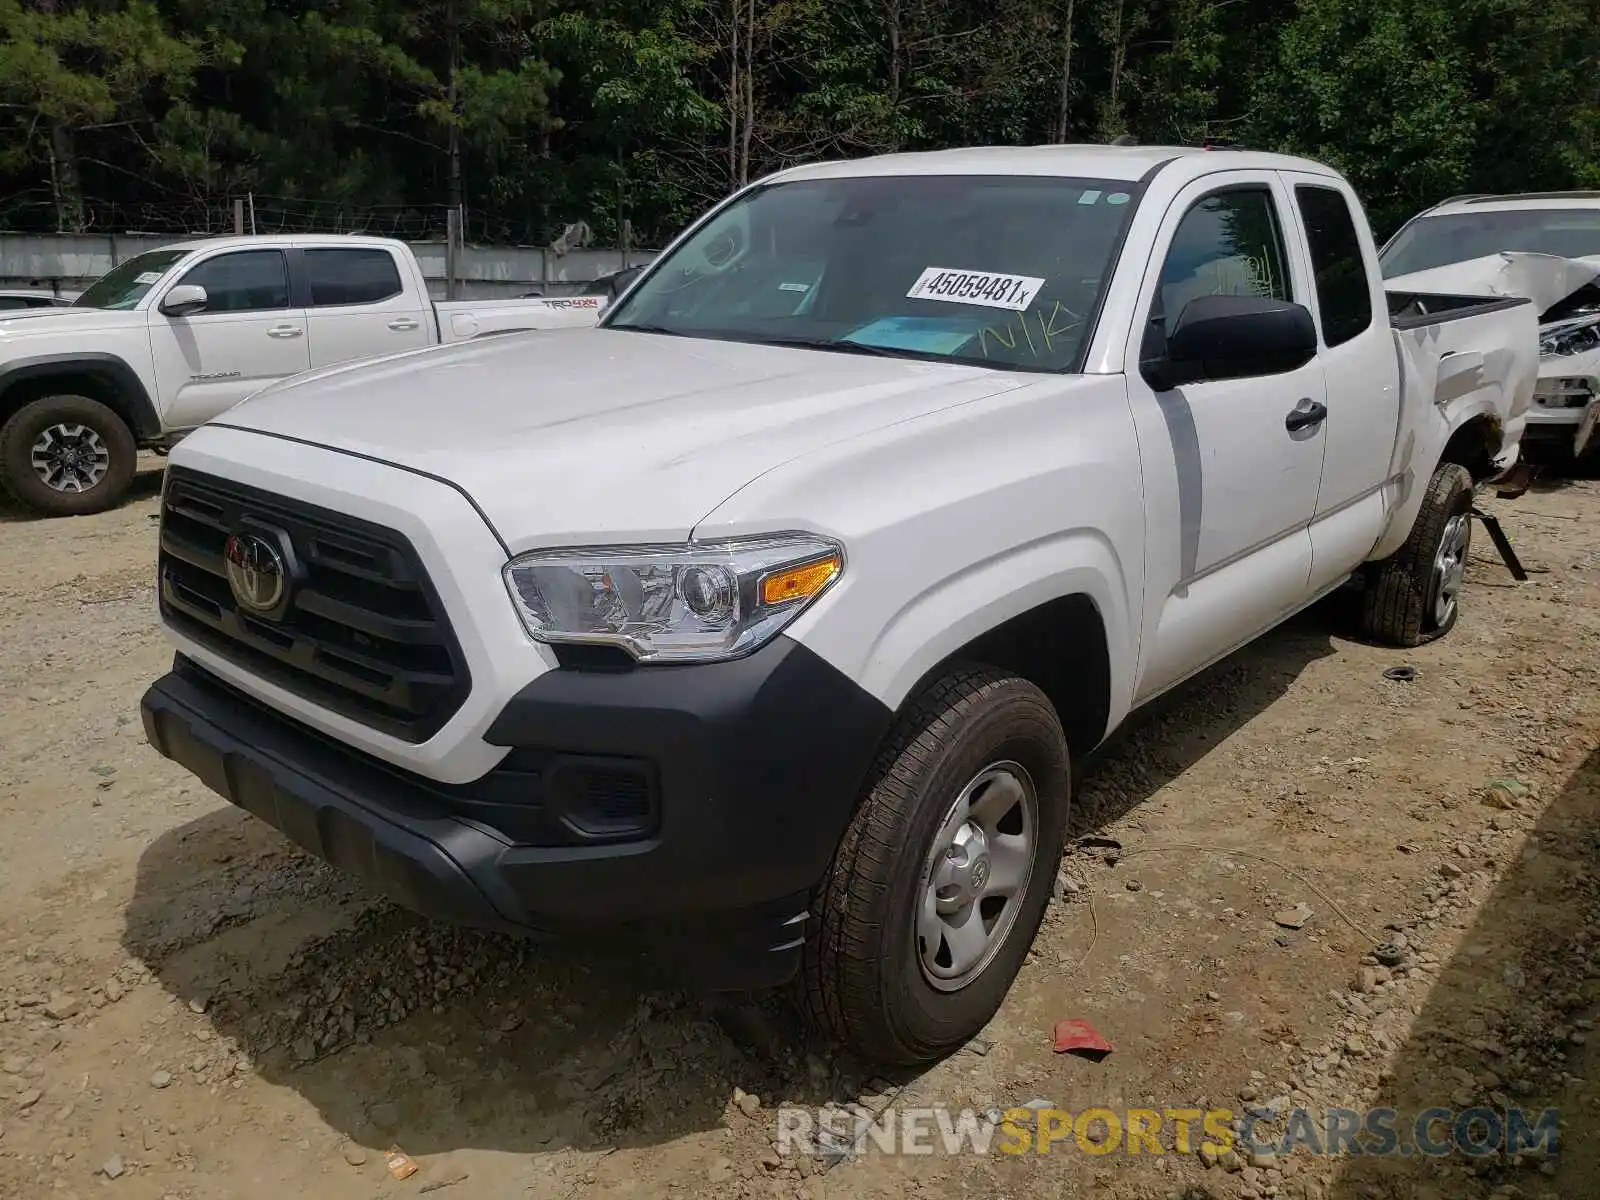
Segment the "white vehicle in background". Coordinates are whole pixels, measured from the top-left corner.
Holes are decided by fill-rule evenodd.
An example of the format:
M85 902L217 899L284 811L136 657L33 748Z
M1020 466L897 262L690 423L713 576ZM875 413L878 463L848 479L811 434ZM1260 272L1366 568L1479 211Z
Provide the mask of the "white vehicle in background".
M132 479L138 448L167 449L179 437L270 384L311 369L509 332L594 324L609 300L601 296L433 303L415 254L400 241L352 236L221 237L144 252L112 269L66 307L0 312L0 485L23 504L47 515L76 515L112 506Z
M1453 198L1410 219L1379 253L1387 287L1427 291L1474 289L1531 298L1541 313L1541 367L1523 441L1523 456L1530 461L1562 460L1600 448L1600 440L1593 436L1600 409L1600 192L1559 192L1512 195L1476 195Z

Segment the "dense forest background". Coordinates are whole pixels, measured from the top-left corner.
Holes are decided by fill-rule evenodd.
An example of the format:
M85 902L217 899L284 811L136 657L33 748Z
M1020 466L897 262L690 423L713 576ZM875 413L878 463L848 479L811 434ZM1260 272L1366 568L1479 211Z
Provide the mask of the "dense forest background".
M1320 156L1351 175L1383 233L1419 207L1460 191L1600 188L1600 0L158 0L0 0L0 229L189 232L226 225L233 198L248 194L277 227L359 226L416 236L441 231L446 205L463 204L469 239L542 244L579 219L612 245L626 219L634 245L658 245L704 206L746 180L799 160L968 144L1103 141L1127 132L1146 144L1217 139Z

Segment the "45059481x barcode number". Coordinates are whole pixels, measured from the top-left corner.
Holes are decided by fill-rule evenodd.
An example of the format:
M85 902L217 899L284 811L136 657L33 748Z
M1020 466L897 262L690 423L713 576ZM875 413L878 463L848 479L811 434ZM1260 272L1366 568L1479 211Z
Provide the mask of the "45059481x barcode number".
M1045 282L1043 278L988 272L935 267L928 267L907 292L907 298L969 304L1018 311L1027 309Z

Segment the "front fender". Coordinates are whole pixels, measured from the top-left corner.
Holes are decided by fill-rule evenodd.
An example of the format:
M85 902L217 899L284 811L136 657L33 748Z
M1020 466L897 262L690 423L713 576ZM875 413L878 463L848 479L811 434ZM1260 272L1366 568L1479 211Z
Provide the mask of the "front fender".
M1053 601L1073 596L1087 596L1102 619L1109 648L1132 644L1128 615L1128 581L1114 549L1101 532L1079 528L1048 536L1025 546L1012 547L939 580L908 601L869 646L860 667L860 683L892 709L897 709L922 678L973 640L1013 619ZM1132 684L1127 656L1109 652L1111 687L1109 727L1129 709Z
M0 364L0 396L18 383L58 376L90 376L106 385L118 401L111 406L117 409L141 441L156 438L161 432L161 422L148 391L134 368L120 356L111 353L79 351L21 357Z
M845 567L837 582L788 632L894 711L928 672L983 634L1050 601L1076 595L1091 600L1104 627L1109 668L1108 728L1129 710L1140 632L1130 615L1143 610L1144 513L1138 451L1122 376L1053 377L907 421L804 454L749 483L696 526L696 539L805 528L837 538L845 546Z

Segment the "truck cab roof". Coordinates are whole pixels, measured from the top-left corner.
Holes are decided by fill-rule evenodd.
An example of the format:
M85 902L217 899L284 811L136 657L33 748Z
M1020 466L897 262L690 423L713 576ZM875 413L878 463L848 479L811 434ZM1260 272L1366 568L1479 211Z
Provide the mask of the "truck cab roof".
M1185 146L1116 146L1093 144L1051 144L1021 147L995 146L891 154L798 166L768 178L790 180L882 175L945 174L1046 175L1137 181L1153 175L1158 170L1181 163L1195 176L1223 169L1286 170L1329 176L1336 174L1326 164L1293 156L1250 150Z
M268 234L264 235L235 235L190 239L174 239L169 248L181 248L187 251L196 251L239 247L270 248L321 246L374 248L394 249L405 245L396 239L354 234Z

